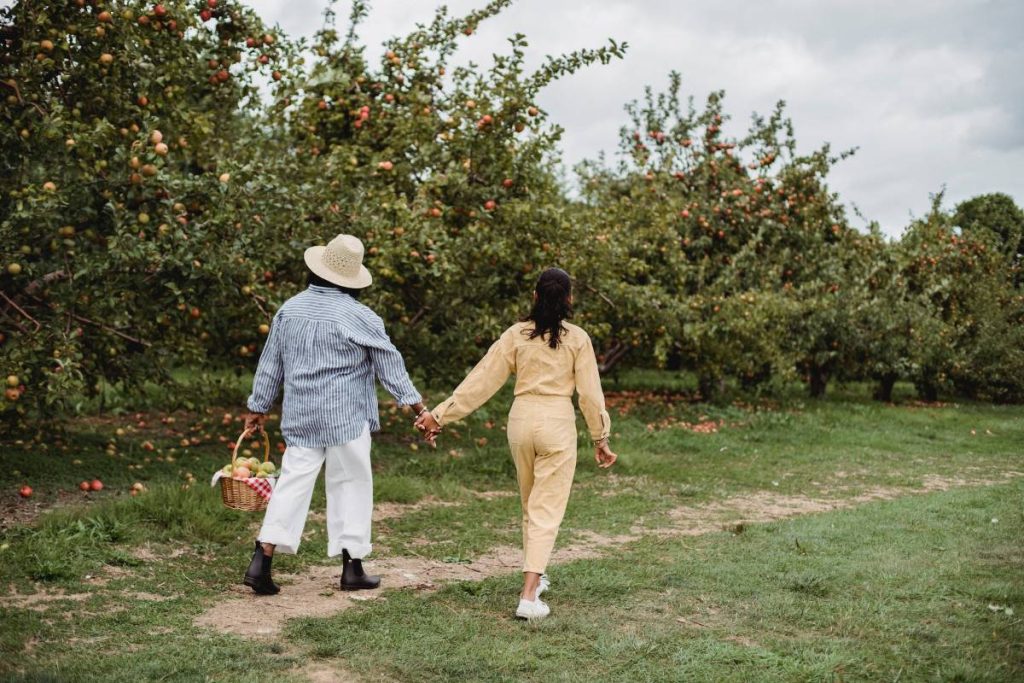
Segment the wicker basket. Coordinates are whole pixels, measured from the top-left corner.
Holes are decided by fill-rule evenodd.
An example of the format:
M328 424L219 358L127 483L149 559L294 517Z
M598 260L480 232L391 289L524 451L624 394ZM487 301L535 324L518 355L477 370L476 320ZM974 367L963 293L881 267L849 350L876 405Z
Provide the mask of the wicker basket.
M228 476L222 476L220 480L222 500L226 507L244 511L262 511L266 509L269 501L254 490L244 481ZM232 470L234 469L240 447L245 438L250 435L248 431L243 431L236 441L232 456ZM270 440L264 429L261 433L263 438L264 452L264 462L269 461L270 449Z

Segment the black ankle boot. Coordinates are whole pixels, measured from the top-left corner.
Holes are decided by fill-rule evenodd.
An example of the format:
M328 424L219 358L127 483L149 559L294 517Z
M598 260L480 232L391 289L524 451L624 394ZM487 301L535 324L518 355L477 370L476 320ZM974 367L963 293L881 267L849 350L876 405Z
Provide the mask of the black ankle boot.
M244 576L244 584L252 588L259 595L273 595L279 593L280 589L272 580L271 573L272 556L265 556L260 542L256 540L254 553L249 567Z
M347 550L343 549L343 569L340 584L342 590L347 591L379 588L380 582L380 577L365 574L362 566L361 559L355 559L351 557Z

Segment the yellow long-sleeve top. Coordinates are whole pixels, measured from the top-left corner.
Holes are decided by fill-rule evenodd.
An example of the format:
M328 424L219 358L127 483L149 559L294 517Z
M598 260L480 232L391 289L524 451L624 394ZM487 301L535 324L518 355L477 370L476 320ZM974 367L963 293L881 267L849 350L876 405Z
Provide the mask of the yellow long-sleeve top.
M610 435L610 417L606 410L596 358L590 337L581 327L565 322L558 349L551 349L546 338L537 337L530 339L528 332L533 326L532 322L520 322L508 328L450 396L431 412L440 425L459 420L471 413L493 396L506 382L510 374L516 374L515 396L530 394L571 397L575 391L592 439L597 441Z

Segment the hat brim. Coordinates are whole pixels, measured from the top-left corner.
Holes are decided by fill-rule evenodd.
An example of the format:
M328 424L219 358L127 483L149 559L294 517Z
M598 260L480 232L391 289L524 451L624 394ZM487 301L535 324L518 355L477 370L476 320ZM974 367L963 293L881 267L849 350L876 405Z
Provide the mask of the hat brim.
M353 289L360 289L368 287L372 282L372 276L365 266L360 265L359 273L351 278L343 276L330 269L323 264L322 259L326 246L313 246L306 249L304 253L304 261L308 268L316 275L334 284Z

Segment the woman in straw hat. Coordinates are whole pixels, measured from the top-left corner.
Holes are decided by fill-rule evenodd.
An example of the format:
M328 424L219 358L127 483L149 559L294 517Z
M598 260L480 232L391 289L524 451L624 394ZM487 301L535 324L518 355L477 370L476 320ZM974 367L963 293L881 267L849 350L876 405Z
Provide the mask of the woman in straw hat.
M559 268L545 270L537 280L531 313L506 330L448 399L417 419L416 426L430 438L436 436L441 426L465 417L487 401L505 383L510 374L516 374L515 399L508 417L507 436L517 471L523 515L524 582L515 616L533 620L546 617L551 609L539 597L550 585L544 573L567 505L577 460L577 435L572 396L576 391L595 449L595 459L601 468L611 467L617 457L608 446L610 419L605 408L596 358L590 338L582 328L565 321L572 316L571 277Z
M275 486L243 582L260 595L280 592L271 575L271 561L275 552L295 553L298 549L319 469L326 464L328 555L343 557L342 590L372 589L379 586L380 578L364 573L361 560L371 551L372 477L370 462L371 433L380 429L375 383L376 377L400 404L413 406L421 425L437 428L407 372L402 357L389 338L380 317L356 299L360 291L371 284L372 276L362 264L364 249L362 242L352 235L338 235L328 245L309 247L303 256L310 272L308 288L286 301L276 313L254 377L246 429L260 431L283 382L284 390L281 429L286 445L280 476Z

